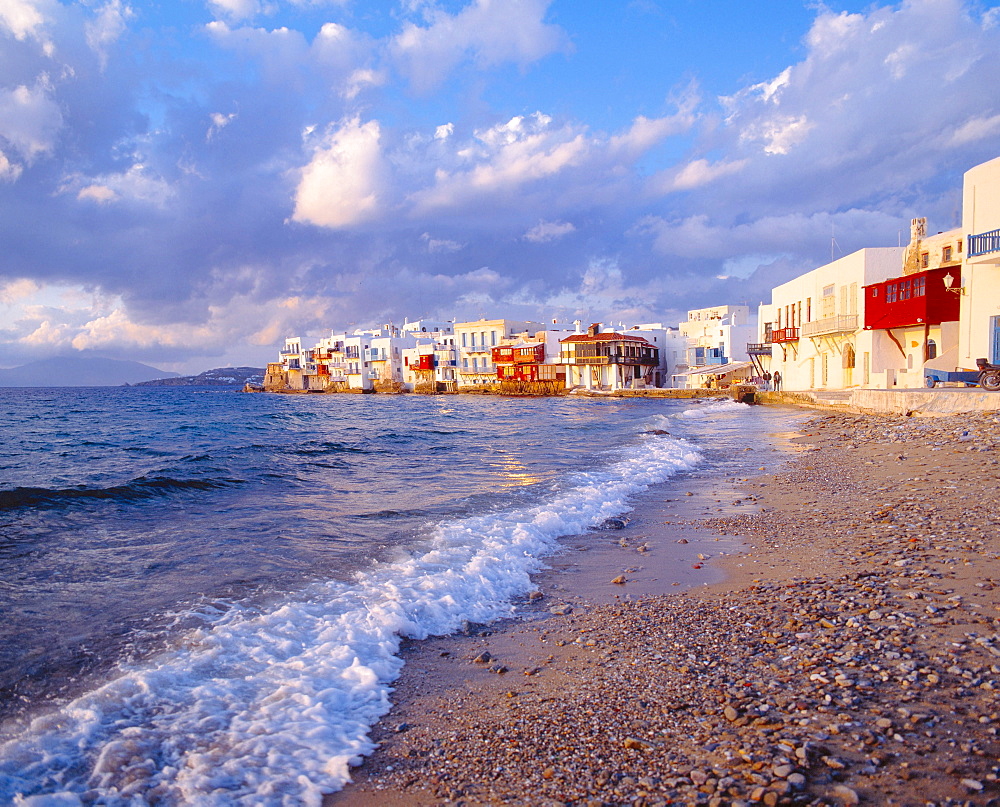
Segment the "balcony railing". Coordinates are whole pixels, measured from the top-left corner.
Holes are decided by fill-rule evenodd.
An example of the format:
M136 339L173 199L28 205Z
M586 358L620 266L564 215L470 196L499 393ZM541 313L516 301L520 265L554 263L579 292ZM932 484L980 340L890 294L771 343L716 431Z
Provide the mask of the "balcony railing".
M799 328L784 328L782 329L772 329L770 337L772 343L785 343L799 340L800 336L800 332Z
M280 349L280 355L299 355L301 352L301 350L295 349L285 348Z
M857 331L858 327L858 315L840 315L829 317L803 324L802 331L803 335L807 337Z
M976 235L968 235L967 239L968 247L968 257L975 257L991 253L1000 251L1000 229L995 230Z
M759 356L765 356L770 357L772 354L772 345L763 343L748 343L746 349L748 355Z
M590 365L624 364L656 366L659 362L656 358L645 356L629 356L619 353L597 356L581 356L566 352L560 353L563 364Z

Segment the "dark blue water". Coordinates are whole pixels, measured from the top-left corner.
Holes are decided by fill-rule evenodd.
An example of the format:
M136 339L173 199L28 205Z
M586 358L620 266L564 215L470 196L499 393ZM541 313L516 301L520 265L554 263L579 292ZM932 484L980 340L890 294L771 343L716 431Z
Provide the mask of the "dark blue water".
M773 427L773 417L736 403L594 398L515 399L485 396L246 395L229 390L177 388L45 389L0 389L4 444L0 467L0 714L0 802L18 793L98 793L108 805L166 792L165 803L184 803L185 794L220 792L218 803L277 803L286 796L304 801L342 785L349 762L368 750L367 728L387 707L388 684L398 671L398 637L448 632L466 619L487 619L504 613L563 535L578 532L628 508L629 497L680 473L737 473L747 437ZM138 761L153 759L157 770L132 775L127 760L106 765L108 749ZM222 786L200 761L208 750L233 769ZM268 763L258 766L253 737L265 730L271 738ZM289 777L284 795L264 797L282 776ZM188 736L190 748L177 746L177 735ZM274 749L287 747L286 763ZM312 724L300 726L303 709Z

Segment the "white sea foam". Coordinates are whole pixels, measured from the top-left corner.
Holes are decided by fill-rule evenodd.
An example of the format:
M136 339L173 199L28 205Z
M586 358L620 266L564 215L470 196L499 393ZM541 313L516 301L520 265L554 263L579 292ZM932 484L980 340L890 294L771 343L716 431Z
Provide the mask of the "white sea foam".
M349 767L374 749L368 730L389 708L390 685L403 666L398 654L400 636L419 638L453 632L465 621L485 622L511 612L510 599L531 590L530 577L558 547L558 536L576 533L627 510L629 496L699 462L698 452L683 440L650 435L602 468L572 475L545 501L530 507L440 523L421 549L396 562L377 564L350 581L317 584L263 613L237 607L205 627L187 634L174 650L122 671L115 679L32 723L28 731L0 746L0 803L62 806L99 800L104 805L179 804L220 805L320 805L322 794L340 789L349 779Z

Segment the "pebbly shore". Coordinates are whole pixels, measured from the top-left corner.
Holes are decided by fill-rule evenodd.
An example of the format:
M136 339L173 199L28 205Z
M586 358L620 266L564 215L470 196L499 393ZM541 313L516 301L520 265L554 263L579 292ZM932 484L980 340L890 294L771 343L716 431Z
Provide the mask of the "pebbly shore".
M727 582L668 595L643 596L625 572L617 584L623 594L608 604L569 603L552 576L543 580L519 619L405 647L407 663L394 696L394 710L374 732L381 748L356 771L356 784L326 800L337 807L443 804L594 805L1000 805L1000 419L993 413L922 419L834 414L813 417L796 440L803 449L777 472L741 480L723 514L662 524L638 546L623 542L622 551L655 556L677 542L680 529L700 531L707 540L741 537L742 552L700 553L705 564L720 564Z

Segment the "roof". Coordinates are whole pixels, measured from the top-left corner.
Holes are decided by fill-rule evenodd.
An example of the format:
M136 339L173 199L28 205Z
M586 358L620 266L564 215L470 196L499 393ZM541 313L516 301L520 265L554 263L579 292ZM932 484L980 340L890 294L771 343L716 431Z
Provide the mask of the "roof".
M677 376L704 375L721 375L747 368L752 366L752 362L732 362L722 365L713 365L698 367L682 372L673 375Z
M573 343L624 341L640 343L653 347L656 347L646 339L641 337L617 333L600 333L592 336L585 334L575 334L560 340L560 343Z

